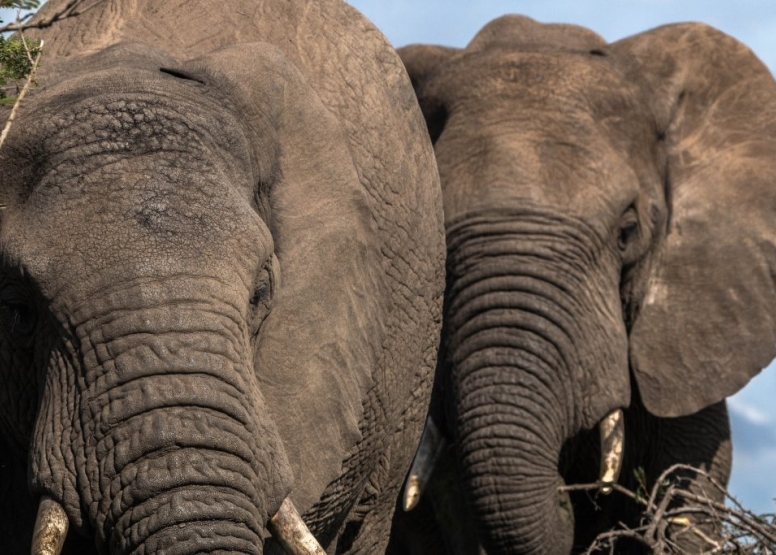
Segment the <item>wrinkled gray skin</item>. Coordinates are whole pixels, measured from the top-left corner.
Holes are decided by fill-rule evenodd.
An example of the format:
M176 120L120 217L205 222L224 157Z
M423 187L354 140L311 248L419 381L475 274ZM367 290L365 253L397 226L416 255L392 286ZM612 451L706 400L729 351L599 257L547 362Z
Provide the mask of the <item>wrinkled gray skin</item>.
M609 45L587 29L564 25L542 25L524 17L508 16L489 23L465 49L415 45L399 50L414 84L435 148L443 190L448 254L443 340L431 414L453 445L436 480L460 485L476 531L489 554L560 554L585 547L595 534L619 522L638 523L638 509L616 493L608 497L558 492L564 483L589 483L599 479L598 423L613 409L627 407L625 461L619 482L634 489L633 469L642 466L651 485L662 470L679 461L701 467L722 483L727 482L731 461L730 434L724 398L738 390L776 355L776 84L766 68L743 44L700 23L665 26ZM430 494L440 525L465 536L467 519L449 498L451 489L432 484ZM476 543L460 540L451 552L476 552ZM695 536L684 535L684 548L691 553ZM687 485L700 492L702 479Z
M72 524L65 553L263 553L269 519L288 495L329 553L374 553L384 550L398 493L422 429L437 352L443 290L444 238L438 178L423 121L401 61L382 36L352 8L334 0L284 1L207 1L107 0L33 35L46 40L46 54L35 92L24 104L0 155L0 246L0 540L3 553L28 554L38 497L47 494L63 505ZM36 17L44 20L64 7L66 0L50 0Z

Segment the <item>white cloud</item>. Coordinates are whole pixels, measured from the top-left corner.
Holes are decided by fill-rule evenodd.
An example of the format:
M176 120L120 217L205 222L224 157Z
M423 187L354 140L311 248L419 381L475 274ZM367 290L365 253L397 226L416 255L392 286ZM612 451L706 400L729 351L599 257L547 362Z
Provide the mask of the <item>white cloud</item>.
M760 453L754 454L734 450L734 471L728 487L730 493L747 508L759 514L776 512L776 486L772 479L773 470L776 466L776 448L771 448Z
M753 424L767 424L772 422L773 420L772 414L769 414L762 408L748 404L739 397L733 396L728 401L728 406L731 411L736 413Z

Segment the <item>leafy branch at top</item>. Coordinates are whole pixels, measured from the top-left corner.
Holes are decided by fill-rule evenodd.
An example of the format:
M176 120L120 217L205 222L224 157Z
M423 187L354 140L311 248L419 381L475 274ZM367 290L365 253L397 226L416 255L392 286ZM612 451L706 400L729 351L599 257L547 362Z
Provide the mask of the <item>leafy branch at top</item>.
M22 9L26 10L33 9L37 9L40 5L40 0L0 0L0 8Z
M37 10L40 6L41 0L0 0L0 9L17 9L16 22L8 25L2 25L3 21L0 19L0 32L18 29L12 29L13 26L21 24L25 20L32 16L32 13L22 16L21 13L22 10Z
M21 17L19 10L16 21L5 24L0 20L0 33L9 32L20 32L26 29L42 29L51 26L60 21L77 16L87 11L104 2L106 0L68 0L58 11L51 13L45 18L41 18L31 23L27 21L32 17L33 11ZM40 0L0 0L0 7L12 7L18 10L23 9L34 9L40 6Z
M0 103L7 103L15 100L21 89L19 83L25 81L31 74L36 64L35 61L41 53L42 45L40 41L26 39L21 36L14 36L7 38L0 36ZM8 95L9 83L16 88L16 94Z
M0 35L0 103L8 103L14 100L19 93L22 87L20 83L27 79L33 69L34 61L40 53L41 46L39 41L24 40L22 36L14 36L7 38ZM16 24L22 24L21 10L36 10L40 5L40 0L0 0L0 8L17 9ZM8 95L9 81L16 89L16 94Z
M0 135L0 147L2 146L17 115L20 103L34 82L36 72L42 53L43 41L27 40L22 32L22 18L18 10L16 23L19 28L18 35L6 38L0 34L0 103L14 103L13 107L6 120ZM39 6L40 0L0 0L0 7L8 7L20 9L33 9ZM12 97L7 93L10 86L15 88L16 95ZM0 26L0 31L5 30Z

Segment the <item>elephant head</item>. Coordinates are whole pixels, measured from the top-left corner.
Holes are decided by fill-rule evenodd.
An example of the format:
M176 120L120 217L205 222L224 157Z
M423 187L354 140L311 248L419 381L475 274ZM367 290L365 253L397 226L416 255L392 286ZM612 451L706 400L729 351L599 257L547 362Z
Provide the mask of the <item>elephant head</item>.
M443 289L444 245L440 194L431 149L413 93L397 55L367 21L341 2L236 2L225 12L221 2L201 0L185 4L114 0L97 4L38 33L48 49L38 91L24 102L0 153L0 401L0 542L12 553L28 553L38 501L41 506L35 540L42 545L62 523L71 525L66 551L110 553L262 553L269 527L282 543L305 525L290 507L295 505L321 543L343 552L384 546L397 494L419 436L437 350ZM71 3L52 0L35 17L45 22Z
M400 49L424 113L440 170L448 245L447 282L439 376L430 421L454 442L464 490L488 553L568 553L572 546L574 513L561 486L571 473L560 468L571 441L602 425L602 481L615 481L622 459L622 410L637 402L652 417L673 425L711 408L725 420L718 427L727 433L723 399L744 385L776 355L776 84L768 71L749 49L730 37L699 23L665 26L610 44L586 29L568 25L543 25L524 17L506 16L487 24L465 49L415 45Z

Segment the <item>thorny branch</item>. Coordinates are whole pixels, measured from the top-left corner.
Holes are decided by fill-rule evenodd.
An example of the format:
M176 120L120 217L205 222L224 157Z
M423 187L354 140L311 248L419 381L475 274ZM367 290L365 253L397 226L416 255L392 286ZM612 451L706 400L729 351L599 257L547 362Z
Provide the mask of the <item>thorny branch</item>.
M691 534L698 538L703 546L703 554L776 555L776 515L759 516L746 509L705 471L683 464L676 464L667 469L658 477L647 498L645 492L633 492L618 484L605 484L601 482L560 487L561 491L599 490L604 486L610 486L615 491L628 497L644 507L641 525L631 529L620 523L619 527L599 535L584 554L614 553L618 542L627 539L640 543L656 554L677 554L681 552L675 541L681 536ZM713 500L704 491L700 494L686 489L689 478L672 476L677 471L686 471L702 477L728 501L731 506Z

